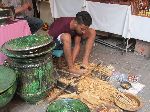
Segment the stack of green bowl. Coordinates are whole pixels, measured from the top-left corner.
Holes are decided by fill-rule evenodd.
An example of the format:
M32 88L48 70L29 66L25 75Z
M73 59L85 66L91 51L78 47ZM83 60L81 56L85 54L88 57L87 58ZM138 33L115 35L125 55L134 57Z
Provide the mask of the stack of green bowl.
M17 89L17 94L23 99L27 102L34 104L39 101L45 99L43 98L47 97L47 93L50 91L53 86L55 82L55 79L53 73L53 65L51 55L51 51L55 46L55 44L50 36L46 35L28 35L30 36L26 36L14 39L7 42L3 45L2 46L2 51L7 57L8 55L8 59L6 60L8 65L9 66L14 69L17 75L18 86Z
M2 65L0 65L0 108L5 106L6 104L10 102L13 97L14 94L16 90L16 76L15 72L11 69Z
M7 42L2 45L2 49L1 47L3 53L10 58L17 59L19 60L20 59L23 63L24 59L27 60L32 58L36 58L37 57L42 56L50 52L51 52L51 50L55 47L55 43L53 42L52 37L51 37L47 35L37 35L33 34L35 35L31 35L18 38L14 39L11 40Z

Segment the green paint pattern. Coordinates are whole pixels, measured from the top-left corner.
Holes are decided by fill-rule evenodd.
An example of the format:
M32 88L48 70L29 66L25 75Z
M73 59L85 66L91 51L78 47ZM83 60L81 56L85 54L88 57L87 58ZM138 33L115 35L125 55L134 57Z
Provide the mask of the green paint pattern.
M49 61L45 64L41 66L33 68L27 68L21 69L23 68L17 68L18 78L19 82L17 83L19 84L18 87L18 92L21 97L26 101L30 103L35 103L41 100L47 96L47 94L51 89L55 82L55 79L53 75L53 65L51 61L52 60L47 60Z
M27 36L20 38L14 39L5 43L5 48L9 50L16 51L28 50L38 48L41 46L47 45L47 44L52 42L52 38L50 36L44 35L29 35L31 36Z
M16 75L13 69L12 69L8 67L6 67L2 65L0 65L0 108L5 106L9 101L10 103L10 101L13 97L14 94L16 90Z
M0 93L0 108L5 106L6 104L10 102L13 97L16 90L16 81L13 85L4 92L2 93Z
M51 53L51 51L55 46L55 44L49 47L44 49L43 47L52 42L52 37L44 35L29 35L31 36L27 36L20 38L14 39L7 42L2 46L2 52L10 58L10 60L8 60L8 65L14 69L17 74L17 84L18 82L17 89L17 93L27 102L31 103L35 103L41 100L46 97L48 92L50 91L53 86L55 82L55 79L53 75L53 65L50 53ZM41 52L36 52L29 54L31 53L24 55L23 52L26 51L31 51L38 50L39 48ZM19 50L19 54L18 52Z
M87 105L80 101L81 100L75 99L71 99L67 98L69 99L60 99L55 101L50 104L49 105L47 109L47 112L90 112L90 111Z

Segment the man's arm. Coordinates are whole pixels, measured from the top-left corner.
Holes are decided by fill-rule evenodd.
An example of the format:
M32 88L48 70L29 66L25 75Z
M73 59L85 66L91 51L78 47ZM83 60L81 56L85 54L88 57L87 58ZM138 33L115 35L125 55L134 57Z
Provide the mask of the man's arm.
M85 52L83 58L83 63L82 61L83 65L88 65L89 61L89 57L92 50L92 49L96 35L96 31L94 29L90 28L86 35L87 37L87 39L85 47Z
M17 7L15 10L15 14L17 14L25 11L30 9L31 8L31 4L29 3L24 3L21 7Z
M73 64L75 62L76 58L79 53L80 49L80 45L81 37L80 36L76 36L75 39L75 45L72 52L73 60Z
M3 6L2 2L1 4L0 2L0 8L4 7Z

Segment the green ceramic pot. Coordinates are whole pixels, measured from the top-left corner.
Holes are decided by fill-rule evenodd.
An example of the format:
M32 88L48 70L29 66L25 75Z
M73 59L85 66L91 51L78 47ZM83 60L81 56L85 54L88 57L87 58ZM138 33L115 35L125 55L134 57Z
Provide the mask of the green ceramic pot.
M2 53L3 53L10 58L14 59L15 60L16 59L24 61L22 60L27 59L25 61L32 58L33 60L33 58L45 55L48 53L49 53L55 48L55 44L53 44L53 46L48 49L44 50L43 51L43 52L36 53L32 53L27 55L22 54L18 54L10 52L6 49L5 49L3 45L1 48Z
M10 102L13 97L17 87L15 82L12 86L5 91L1 93L0 94L0 108L4 107L6 104Z
M43 52L43 50L45 51L48 47L48 49L53 46L53 44L52 37L51 37L47 35L37 35L33 34L35 35L31 35L18 38L11 40L5 43L3 46L5 49L14 54L18 54L19 56L19 54L26 55L38 53Z
M71 99L67 98L65 99L60 99L55 101L50 104L49 105L46 112L90 112L90 110L87 105L80 101L81 100L75 99Z
M7 20L7 18L3 17L5 18L0 18L0 25L6 24L5 23Z
M19 66L23 65L21 66L25 65L38 64L44 62L43 60L50 58L51 54L52 53L48 53L41 56L39 56L28 58L7 58L7 60L6 61L10 63L12 64L10 65Z
M12 7L1 7L0 10L0 17L7 17L8 18L14 16L14 11L13 13ZM0 4L1 2L1 0L0 0Z
M1 50L5 55L11 58L18 58L20 59L25 58L32 58L44 55L50 52L55 48L55 44L52 40L52 37L47 36L43 35L30 35L32 36L27 36L11 40L7 42L2 45Z
M0 68L0 108L4 106L12 99L16 89L16 76L15 72L11 69L7 67L1 65Z
M31 64L30 64L27 66L23 66L21 65L16 67L12 67L16 70L18 78L18 87L17 92L21 97L23 99L27 102L34 104L39 101L47 97L47 93L51 90L54 85L55 81L55 77L53 75L53 64L51 59L46 59L48 60L43 60L43 63L39 63L39 65Z
M9 66L13 68L16 71L17 75L18 86L17 93L27 102L31 103L35 103L47 97L47 93L50 91L53 86L55 82L55 79L53 75L53 65L51 57L51 50L55 47L55 43L52 42L52 38L48 36L42 35L29 35L31 36L27 36L20 38L14 39L7 42L2 46L2 52L10 58L11 59L7 60Z

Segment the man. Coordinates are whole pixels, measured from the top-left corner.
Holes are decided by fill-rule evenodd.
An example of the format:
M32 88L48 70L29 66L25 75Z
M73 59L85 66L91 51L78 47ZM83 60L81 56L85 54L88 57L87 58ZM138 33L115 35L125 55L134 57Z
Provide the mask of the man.
M63 44L63 48L65 56L68 66L68 71L77 74L83 74L83 70L78 70L74 67L74 63L78 54L79 54L80 46L80 44L81 38L85 38L87 39L85 47L85 52L83 58L82 64L87 66L89 62L89 57L92 49L96 34L96 31L93 29L88 27L92 24L92 19L90 15L87 11L82 11L77 13L75 18L58 18L50 27L48 32L50 36L53 36L55 41L58 41ZM74 38L74 42L75 44L73 50L72 49L71 43L72 38Z
M8 7L13 6L15 10L16 18L20 19L24 19L27 20L28 23L30 27L30 29L32 33L32 34L39 30L42 26L43 25L43 21L41 19L33 17L30 17L25 15L25 11L29 10L29 12L32 8L31 4L28 2L24 0L2 0L2 2L3 6Z

